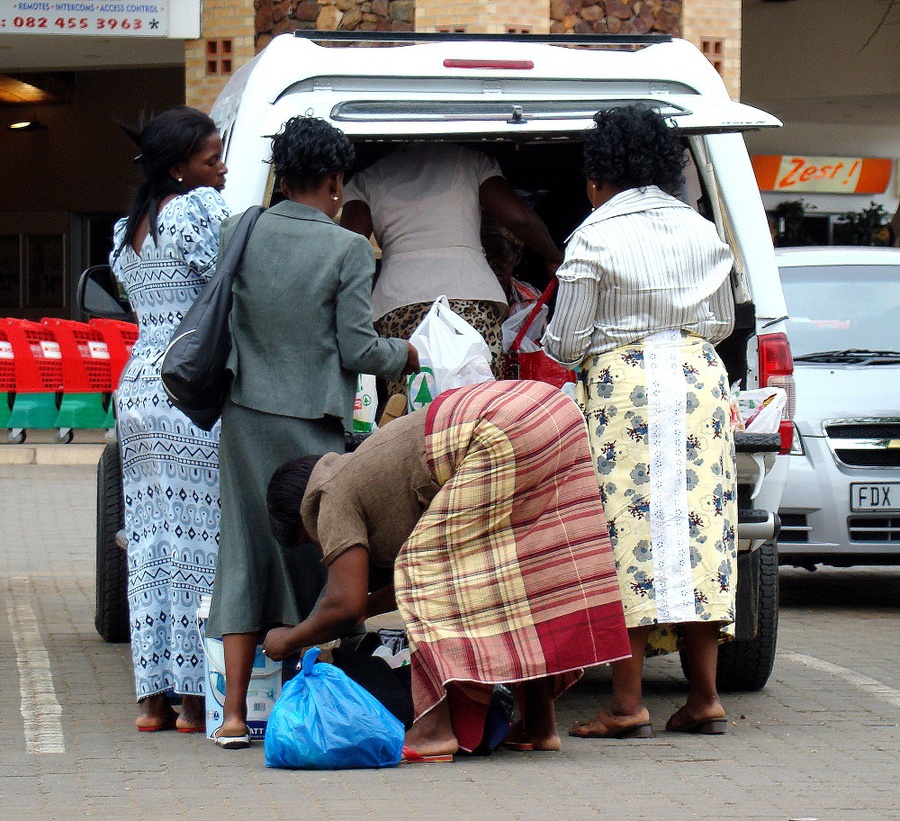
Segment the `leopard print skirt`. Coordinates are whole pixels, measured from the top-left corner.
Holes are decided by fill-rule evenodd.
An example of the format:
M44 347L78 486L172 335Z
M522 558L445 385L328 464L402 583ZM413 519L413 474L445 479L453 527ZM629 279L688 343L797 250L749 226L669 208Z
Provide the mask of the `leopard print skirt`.
M499 303L483 300L458 300L452 299L448 301L452 310L468 322L481 333L492 353L491 365L495 378L502 379L502 338L501 325L507 311ZM408 340L430 309L433 303L416 303L400 307L387 313L374 323L375 330L382 338L399 337ZM407 387L406 377L386 380L387 397L397 393L406 395Z

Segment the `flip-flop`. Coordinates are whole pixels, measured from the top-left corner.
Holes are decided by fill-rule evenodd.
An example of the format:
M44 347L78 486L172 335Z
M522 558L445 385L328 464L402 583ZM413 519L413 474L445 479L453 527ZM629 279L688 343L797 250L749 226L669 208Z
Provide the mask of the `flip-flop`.
M517 752L530 752L534 751L534 746L532 741L509 741L505 740L500 743L499 748Z
M170 730L176 728L177 714L173 713L169 716L168 716L161 722L157 724L147 725L144 726L136 725L139 732L151 733Z
M618 739L649 738L653 737L652 722L637 722L625 725L614 725L612 721L606 722L613 717L607 710L601 710L593 720L584 723L574 725L569 731L570 736L582 738L603 739ZM583 730L595 722L599 723L603 730Z
M678 726L672 721L682 712L683 708L679 708L668 720L666 726L666 731L694 734L702 734L711 735L722 734L726 733L728 720L727 716L699 719L698 720L692 719Z
M178 732L183 733L199 733L205 731L205 724L195 725L188 725L178 726L176 723L176 728Z
M245 749L250 747L251 741L249 731L243 735L235 736L225 736L219 735L219 729L213 734L213 739L216 745L223 749L230 750Z
M454 758L453 754L443 754L427 755L421 754L409 746L404 745L402 749L402 756L399 764L430 763L448 763L452 762Z

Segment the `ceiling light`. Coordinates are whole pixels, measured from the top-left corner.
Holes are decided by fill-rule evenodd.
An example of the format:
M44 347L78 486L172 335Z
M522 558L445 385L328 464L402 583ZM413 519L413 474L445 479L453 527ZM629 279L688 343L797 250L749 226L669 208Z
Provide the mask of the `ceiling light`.
M33 83L28 82L22 79L6 75L0 73L0 104L29 104L58 102L57 96Z
M35 118L34 120L29 120L19 121L11 124L7 127L12 130L37 130L44 129L47 127Z

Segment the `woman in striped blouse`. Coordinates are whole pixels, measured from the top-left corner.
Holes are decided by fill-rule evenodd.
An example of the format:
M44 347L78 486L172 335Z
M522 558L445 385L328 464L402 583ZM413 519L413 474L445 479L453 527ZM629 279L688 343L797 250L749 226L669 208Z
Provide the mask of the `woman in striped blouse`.
M587 418L595 466L614 550L633 657L613 664L612 703L589 722L572 727L571 735L602 738L651 736L651 719L642 697L642 665L645 654L684 650L691 687L686 702L667 722L667 731L723 733L727 722L715 685L718 640L734 619L736 576L736 488L727 373L713 346L732 331L734 308L729 276L733 261L729 246L719 238L715 226L675 196L683 187L684 145L655 111L634 106L599 112L585 142L587 189L594 210L571 236L558 275L561 284L555 314L543 340L545 351L565 365L578 369L580 401Z

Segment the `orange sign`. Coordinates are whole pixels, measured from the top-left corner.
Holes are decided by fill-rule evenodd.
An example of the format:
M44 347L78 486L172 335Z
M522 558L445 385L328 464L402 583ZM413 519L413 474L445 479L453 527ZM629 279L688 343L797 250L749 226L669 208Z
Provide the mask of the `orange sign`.
M790 155L754 155L751 161L760 190L782 193L801 192L874 194L883 193L887 190L893 166L893 160L881 158L825 157Z

